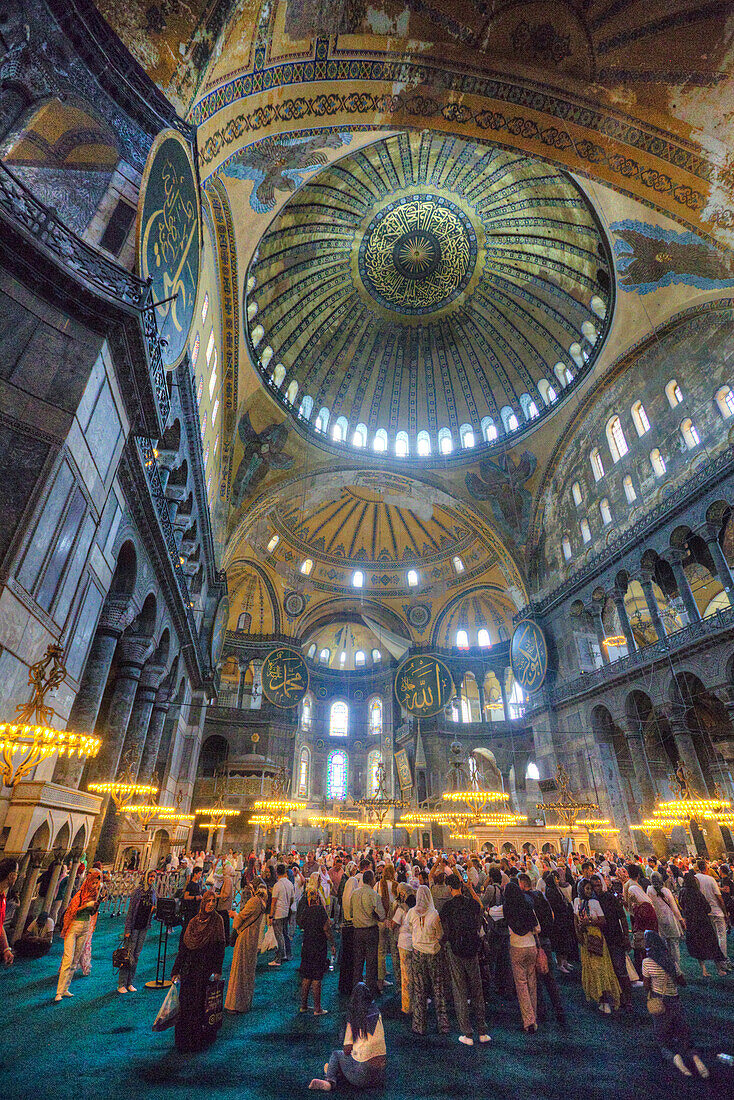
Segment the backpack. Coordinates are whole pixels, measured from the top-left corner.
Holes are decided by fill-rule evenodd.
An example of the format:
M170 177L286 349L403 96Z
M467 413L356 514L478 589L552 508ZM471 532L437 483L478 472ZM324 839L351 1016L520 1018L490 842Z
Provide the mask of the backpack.
M466 904L458 907L451 914L451 928L449 938L449 942L453 953L462 958L469 958L475 956L478 952L480 944L476 912Z

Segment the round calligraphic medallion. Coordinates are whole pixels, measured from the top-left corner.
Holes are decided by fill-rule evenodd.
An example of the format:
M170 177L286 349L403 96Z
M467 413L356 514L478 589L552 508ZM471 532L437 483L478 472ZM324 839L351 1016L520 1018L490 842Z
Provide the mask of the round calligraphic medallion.
M210 649L210 659L212 668L216 668L220 660L225 643L226 633L230 609L229 598L225 595L219 601L212 629Z
M429 717L438 713L446 707L454 692L454 686L450 671L445 664L432 654L422 654L409 657L398 667L395 679L395 694L400 706L416 717Z
M151 148L143 178L142 195L137 230L138 267L142 278L151 281L153 301L163 303L155 309L164 366L169 370L178 366L185 352L194 318L201 260L200 207L198 188L188 145L178 131L166 130L159 135Z
M262 685L265 696L276 707L287 708L295 707L301 702L308 690L309 682L309 672L303 657L298 650L288 647L281 647L269 653L262 666Z
M513 633L510 652L512 669L515 679L526 692L533 693L540 689L544 681L548 667L548 651L543 631L534 620L528 619L520 622Z

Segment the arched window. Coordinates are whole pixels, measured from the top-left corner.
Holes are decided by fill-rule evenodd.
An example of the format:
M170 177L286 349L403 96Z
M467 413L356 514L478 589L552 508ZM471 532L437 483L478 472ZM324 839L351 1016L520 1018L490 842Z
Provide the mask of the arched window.
M330 752L327 763L327 798L331 800L344 800L347 794L348 780L348 760L347 755L343 750Z
M212 410L212 427L215 424L217 417L219 405L219 399L217 398L214 403Z
M642 437L646 432L650 430L650 423L643 404L639 400L632 405L631 412L632 418L639 437Z
M528 393L523 393L520 398L520 405L526 420L531 420L538 416L539 414L536 402L531 397Z
M429 433L424 430L419 432L417 438L417 452L419 456L429 456L431 453L431 443Z
M290 383L286 391L286 401L293 406L297 396L299 387L298 383L294 378Z
M252 321L258 312L258 303L255 301L249 301L247 308L247 315L248 321Z
M603 498L599 504L601 518L604 525L609 525L612 521L612 517L609 502L607 498Z
M582 537L584 543L588 543L591 539L591 533L589 524L587 520L583 519L580 525L580 529Z
M319 432L326 433L328 426L330 414L328 409L326 407L322 407L319 411L314 427Z
M341 668L345 668L346 660L347 655L345 650L341 650L339 657L339 663Z
M554 402L557 396L556 391L549 381L543 377L538 383L538 390L545 405L548 406Z
M395 454L399 457L408 457L409 453L409 438L407 432L401 431L396 434L395 449Z
M371 652L373 663L381 663L381 652L378 648L373 648Z
M263 349L260 358L261 368L266 369L273 357L274 353L273 348L269 345ZM210 389L212 388L210 383Z
M368 789L367 793L368 797L377 794L379 785L378 768L382 761L382 756L380 750L373 750L368 753L367 761Z
M349 710L347 704L343 701L336 701L331 705L329 733L333 737L346 737L348 733L348 726Z
M585 362L588 357L588 353L583 350L579 342L573 342L569 348L569 354L579 368L583 367Z
M653 471L656 477L661 477L665 475L666 471L666 465L663 457L659 449L655 448L650 455L650 460Z
M303 798L308 798L309 759L309 750L304 746L300 752L298 775L298 797Z
M692 449L700 444L700 436L695 426L690 418L686 418L681 422L680 431L688 449Z
M460 629L456 633L456 647L462 649L469 649L469 644L468 635L466 630Z
M358 447L366 447L367 443L367 436L368 434L366 425L361 423L356 426L353 438L353 444Z
M554 372L562 387L570 385L574 378L571 368L562 362L557 362L554 367Z
M565 535L562 540L562 546L564 558L567 561L571 560L572 556L572 550L569 538Z
M607 310L606 304L600 296L595 295L591 298L590 305L591 310L601 319L605 319Z
M200 335L197 331L195 338L191 354L191 362L192 372L195 373L200 349Z
M439 452L442 454L448 454L452 452L453 448L453 442L450 429L446 427L442 427L438 433L438 440Z
M304 395L301 402L298 413L298 419L309 420L313 409L313 398L309 395Z
M519 426L519 422L517 416L510 406L504 406L500 412L501 418L506 432L509 433L515 431Z
M201 429L201 433L202 441L206 431L207 423L207 413L206 409L202 418Z
M373 449L377 452L386 452L388 448L388 437L385 429L379 429L375 434L373 442Z
M627 475L624 479L623 486L628 503L633 503L637 497L633 482L631 476Z
M210 333L207 345L206 354L206 358L207 366L209 366L211 361L212 355L215 349L215 340L214 329Z
M313 697L309 692L304 697L302 705L301 723L303 730L310 730L312 726L313 710ZM315 642L309 652L309 656L312 656L312 649L315 653Z
M498 438L498 431L493 419L487 416L482 419L481 424L482 436L486 442L492 442Z
M210 445L208 441L204 452L203 461L204 466L206 471L206 469L208 462L210 451Z
M465 570L465 566L461 557L455 554L452 559L453 566L456 573L458 575L462 574Z
M410 587L416 587L419 582L419 576L418 571L410 569L407 574L407 582Z
M538 781L540 778L538 767L535 763L531 761L527 766L525 778L534 781Z
M572 495L574 503L577 507L581 505L582 501L582 492L580 484L577 480L572 486Z
M348 431L348 422L346 417L341 416L336 419L332 434L334 441L338 442L342 442L346 440Z
M328 664L330 659L330 648L322 648L319 654L319 659L320 663L324 664Z
M581 328L582 334L591 345L595 344L598 337L598 333L596 328L591 321L583 321Z
M247 612L242 612L239 616L237 622L237 631L249 632L251 625L251 613Z
M369 707L369 731L370 735L377 736L381 735L383 726L383 706L381 698L376 697L371 700Z
M263 326L259 324L252 330L251 339L253 347L256 348L261 342L265 335L265 331Z
M599 481L604 475L604 467L600 452L598 448L594 448L590 454L590 461L595 481Z
M352 575L352 586L358 588L363 587L364 579L364 574L361 570L356 570Z
M478 633L478 643L479 647L486 648L491 647L491 642L490 638L489 633L485 628L481 628Z
M311 573L313 566L313 560L309 558L303 560L300 566L300 571L303 575L307 576Z
M308 658L312 659L316 652L316 643L312 643L309 648L307 654Z
M208 292L205 292L204 298L202 303L201 316L202 324L204 324L208 313L209 301L209 297Z
M615 463L619 461L628 451L628 447L619 416L615 414L608 422L606 428L606 434L609 447L612 458Z
M473 429L470 424L463 424L460 428L459 432L460 436L461 446L465 449L474 447L475 443L475 437Z
M355 653L355 667L363 667L366 662L366 656L364 650L357 650Z
M276 388L280 388L286 377L286 370L283 364L279 363L275 368L272 376L274 385Z
M679 385L675 379L671 379L665 386L665 392L671 408L674 408L682 402L683 398L682 392Z
M270 553L276 548L280 540L278 534L274 534L270 540L267 545L267 552Z
M715 393L715 400L723 418L727 419L734 415L734 393L730 386L723 386Z

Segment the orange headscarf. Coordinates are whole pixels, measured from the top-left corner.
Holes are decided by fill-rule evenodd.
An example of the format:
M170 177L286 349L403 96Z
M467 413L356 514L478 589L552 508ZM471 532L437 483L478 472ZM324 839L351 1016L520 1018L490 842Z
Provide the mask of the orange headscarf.
M97 869L91 869L85 878L79 891L73 896L65 913L62 925L62 936L66 935L80 908L97 899L102 883L102 872Z

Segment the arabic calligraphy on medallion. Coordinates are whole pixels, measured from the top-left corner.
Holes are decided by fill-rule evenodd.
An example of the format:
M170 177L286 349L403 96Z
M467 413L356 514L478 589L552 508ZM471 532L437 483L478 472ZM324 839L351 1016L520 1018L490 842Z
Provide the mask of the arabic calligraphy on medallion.
M510 654L513 673L515 679L525 691L531 693L539 690L543 683L548 669L548 651L543 631L535 621L528 619L519 623L513 634Z
M263 693L274 706L282 708L291 708L297 706L308 691L309 681L309 672L302 655L298 650L287 647L281 647L269 652L262 666L262 683Z
M432 654L422 654L408 657L397 670L395 681L395 695L400 705L407 711L417 717L430 717L442 711L450 700L454 691L454 684L449 670L445 664Z
M187 147L180 135L170 130L153 148L147 169L140 226L139 247L140 276L151 281L154 300L160 302L168 298L174 299L156 309L164 365L171 370L179 363L185 351L194 317L200 265L200 243L199 210L196 182Z

